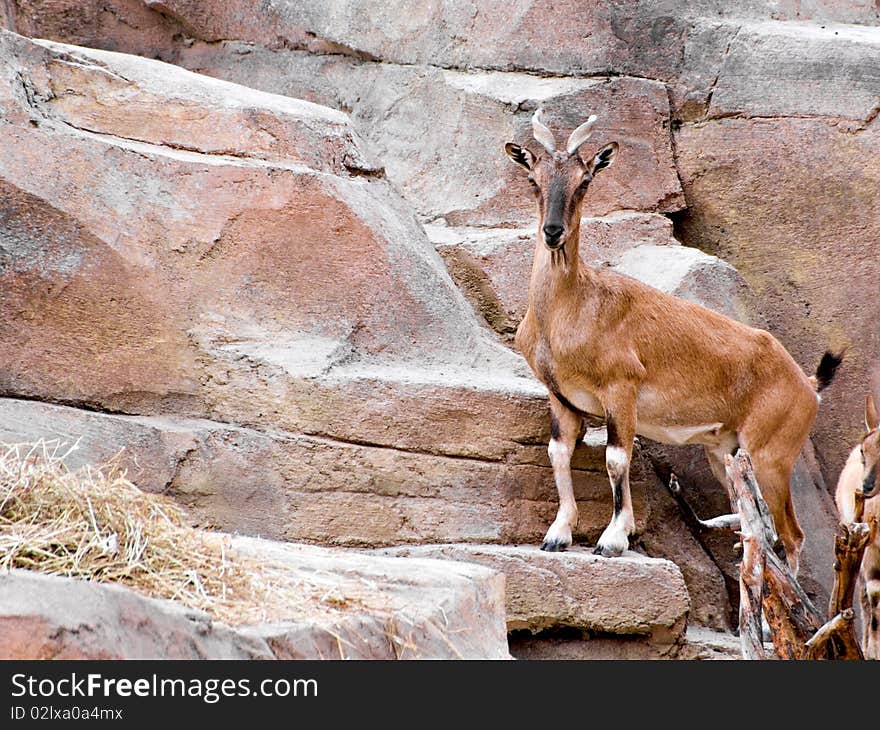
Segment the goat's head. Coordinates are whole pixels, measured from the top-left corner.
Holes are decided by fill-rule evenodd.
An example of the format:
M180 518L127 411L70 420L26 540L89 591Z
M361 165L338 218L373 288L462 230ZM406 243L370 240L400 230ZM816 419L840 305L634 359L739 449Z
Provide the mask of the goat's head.
M613 142L601 148L587 163L578 152L591 133L597 118L594 114L571 133L564 150L557 150L553 134L542 119L542 111L538 109L532 119L534 138L541 144L542 150L537 156L529 150L513 143L506 143L505 150L506 154L529 173L528 180L538 205L539 233L546 247L552 251L562 248L573 232L578 230L584 196L589 184L596 173L612 164L618 149L618 144Z
M867 432L862 441L860 448L862 464L862 488L865 498L872 497L880 492L880 484L878 484L878 471L880 471L880 419L874 395L867 395L865 411L865 425Z

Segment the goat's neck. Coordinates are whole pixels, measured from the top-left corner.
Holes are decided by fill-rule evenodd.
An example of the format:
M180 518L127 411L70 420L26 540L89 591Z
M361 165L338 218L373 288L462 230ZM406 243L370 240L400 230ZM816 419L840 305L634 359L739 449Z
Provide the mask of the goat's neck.
M539 322L543 322L561 303L566 302L573 304L583 296L584 279L590 279L592 272L579 258L579 224L572 229L562 249L556 252L551 252L538 237L533 262L529 293L529 304Z

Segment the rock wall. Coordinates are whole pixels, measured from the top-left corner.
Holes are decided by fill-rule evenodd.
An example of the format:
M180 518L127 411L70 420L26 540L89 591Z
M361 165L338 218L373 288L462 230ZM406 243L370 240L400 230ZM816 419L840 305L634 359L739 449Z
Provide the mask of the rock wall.
M532 223L526 193L497 149L499 140L526 137L529 112L540 102L561 127L570 126L593 110L601 115L596 140L613 133L624 149L614 174L599 178L591 191L590 210L624 247L633 239L630 227L618 228L615 210L674 213L680 240L735 265L755 293L763 320L808 370L828 347L851 346L839 383L826 399L815 428L816 451L826 480L833 482L859 429L859 409L869 366L880 357L876 271L878 237L873 229L877 200L876 125L880 80L877 52L880 12L870 0L699 2L550 3L543 0L499 4L493 0L421 4L419 10L353 0L337 3L246 2L17 0L7 4L6 24L22 33L155 57L256 88L310 100L350 112L355 125L387 167L388 176L426 220L453 226L506 226ZM511 312L492 323L509 330Z
M571 128L592 111L601 114L594 141L620 141L621 159L592 186L583 231L584 257L773 331L808 371L828 346L851 345L840 379L825 396L814 434L817 459L802 462L795 487L801 521L809 528L804 567L808 588L824 603L833 516L823 481L832 481L858 430L866 368L879 357L875 164L880 14L873 2L666 2L574 3L537 0L410 4L253 2L11 0L0 19L18 33L102 49L90 50L2 34L0 286L9 305L0 320L1 429L11 435L83 434L86 456L128 445L150 488L174 493L208 523L274 537L360 545L442 541L525 542L538 540L554 510L544 391L505 346L522 314L535 223L524 185L499 149L505 140L528 141L530 113L543 105L556 127ZM708 556L685 530L647 462L641 462L633 491L644 548L681 564L697 621L723 627L730 608L717 562L727 543ZM582 540L595 540L611 511L599 439L580 447L575 478ZM671 461L707 513L724 507L699 453L646 447L651 460ZM108 51L158 58L183 69Z

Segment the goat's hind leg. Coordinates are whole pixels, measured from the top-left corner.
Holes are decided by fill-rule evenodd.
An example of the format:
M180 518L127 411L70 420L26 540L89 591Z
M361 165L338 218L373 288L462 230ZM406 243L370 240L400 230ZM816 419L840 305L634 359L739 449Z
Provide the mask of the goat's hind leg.
M570 462L582 425L582 415L562 405L560 401L551 395L550 399L551 411L551 439L548 446L548 453L553 468L559 501L557 516L547 531L541 549L547 551L563 551L572 544L572 532L578 522L578 512L573 490Z

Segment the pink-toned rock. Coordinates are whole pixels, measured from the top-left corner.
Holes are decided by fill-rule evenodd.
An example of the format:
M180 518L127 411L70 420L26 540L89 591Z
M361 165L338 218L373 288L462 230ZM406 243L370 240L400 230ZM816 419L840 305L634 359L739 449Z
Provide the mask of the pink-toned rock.
M32 79L34 99L43 114L76 129L203 154L261 160L288 165L305 165L311 169L344 174L348 171L366 174L380 173L377 161L368 159L347 115L322 106L187 73L158 63L146 63L138 57L39 41L49 52L40 75Z
M156 62L50 44L39 45L5 32L1 38L5 80L0 95L7 123L0 174L4 197L0 282L6 304L0 323L0 385L5 392L134 413L172 413L417 449L500 458L545 432L542 392L519 359L493 341L447 275L445 267L403 201L372 171L341 114L204 78ZM242 138L264 139L254 152L217 149L208 134L212 125L234 127ZM119 136L138 110L144 118L136 140ZM198 110L186 133L174 120ZM163 117L175 131L150 126L149 117ZM276 115L272 135L262 138L266 117ZM473 428L456 418L470 405ZM74 83L76 100L68 101L60 90ZM429 412L434 423L429 434L423 426Z
M110 0L98 2L91 0L12 0L3 4L6 18L3 27L26 36L50 39L89 47L130 53L155 58L175 45L174 36L180 33L179 25L139 0Z
M0 158L5 215L0 222L0 279L17 278L16 291L0 283L15 317L0 316L0 386L4 391L138 413L173 413L346 441L508 464L531 460L547 437L543 393L515 362L485 343L473 323L444 330L444 323L470 317L448 285L422 288L413 281L445 279L441 267L425 258L403 288L397 265L413 256L411 247L386 247L386 240L425 241L406 208L388 190L356 134L325 119L317 128L279 102L280 128L252 104L244 114L221 98L252 99L242 91L204 95L199 106L154 85L154 78L87 54L75 61L41 51L20 51L30 73L6 75L12 91L3 97L7 153ZM451 224L515 226L439 245L456 279L496 331L511 335L532 244L517 230L534 220L516 185L522 182L497 148L511 135L528 135L527 119L536 104L595 105L634 139L639 166L618 178L619 164L596 182L594 215L629 206L641 211L676 211L685 204L671 161L669 125L673 131L689 209L679 226L682 240L733 263L756 293L767 324L808 370L828 344L853 343L838 380L824 398L815 433L826 477L832 480L858 428L867 367L880 356L872 334L878 315L871 269L876 110L876 29L831 24L878 22L875 2L831 0L613 4L586 8L533 0L516 7L509 24L498 24L496 3L482 0L473 7L429 6L405 15L388 6L363 24L361 3L273 5L260 15L250 4L182 2L18 0L4 4L2 21L26 33L157 56L221 77L350 111L359 131L387 168L388 175L425 219L445 216ZM626 271L677 280L676 290L719 308L749 299L724 264L708 271L665 247L649 256L614 248L612 260ZM341 246L357 267L333 267L326 297L295 271L329 259L327 252L307 259L286 256L287 230L302 227L313 240L340 218L350 236ZM393 271L373 288L348 279L369 257L358 257L360 240L376 241ZM121 74L150 106L145 118L129 118ZM316 168L309 180L283 166L286 154ZM300 291L306 293L306 320L326 319L317 331L297 320ZM398 309L382 292L420 289ZM330 319L319 309L338 300L353 315ZM683 567L689 587L707 573L693 560ZM347 170L343 150L358 149L366 163ZM291 213L296 200L311 200L307 223ZM307 158L313 140L326 141L332 154ZM196 94L199 82L173 74L174 85ZM378 293L384 320L360 305ZM750 306L724 311L765 321ZM379 505L372 516L389 533L403 522L381 522ZM651 551L683 548L656 538ZM524 254L516 263L505 256L522 244ZM93 99L109 104L106 115L96 114ZM581 76L612 73L607 84ZM150 241L131 230L137 226L156 235ZM337 523L357 533L357 519Z
M662 12L641 11L637 2L626 2L620 8L591 0L587 5L566 1L529 0L513 8L499 0L481 0L477 3L428 3L415 8L399 0L379 6L362 0L348 0L331 8L321 3L273 4L267 12L243 0L210 6L188 0L147 0L147 4L176 20L185 34L203 41L237 39L272 47L306 48L318 52L340 52L406 64L434 64L446 67L474 67L560 72L595 73L619 65L627 72L656 77L668 74L676 67L685 23Z
M680 226L684 239L731 262L746 278L762 305L769 327L807 371L812 371L825 349L851 345L836 380L824 395L813 433L826 482L833 482L848 452L848 446L859 437L868 369L880 356L875 324L880 320L876 270L870 263L880 258L880 233L874 213L880 201L876 192L880 171L875 152L880 144L876 122L861 131L837 119L779 119L760 120L728 119L683 127L678 135L679 164L689 199L694 204Z
M624 150L615 165L592 185L588 207L591 215L603 215L619 209L673 211L684 205L675 172L668 128L668 99L664 85L644 79L626 78L581 79L540 77L522 73L444 70L436 68L359 63L349 57L274 52L245 46L233 57L212 47L188 49L178 61L200 72L351 111L354 122L386 166L388 175L425 220L443 219L451 225L516 225L530 221L533 202L518 168L503 154L502 143L512 140L532 145L530 117L540 104L561 135L566 135L590 113L599 115L594 147L614 137Z
M99 3L76 0L11 0L6 4L7 28L29 35L174 60L181 50L197 42L241 41L283 51L292 48L407 64L430 64L447 67L478 67L503 70L532 70L547 74L596 75L607 71L666 80L682 70L695 21L702 18L734 24L742 21L791 20L878 25L880 14L872 0L820 0L806 4L798 0L754 0L732 3L721 0L699 0L684 4L670 0L648 3L631 0L615 3L525 0L514 7L499 0L422 4L416 9L400 0L378 6L366 0L346 0L330 5L321 2L271 3L258 7L248 0L209 3L193 0L106 0Z
M65 457L71 467L100 463L113 457L144 490L171 495L187 507L197 523L275 539L318 541L328 544L366 546L459 541L538 545L556 511L555 490L544 444L525 447L506 463L445 457L340 442L274 431L269 433L204 420L149 416L112 415L29 401L0 398L0 442L31 442L39 439L78 446ZM651 554L673 559L681 566L691 595L691 619L715 627L728 626L724 584L711 562L681 522L677 508L638 455L633 465L632 486L637 526ZM574 486L580 512L576 540L579 545L594 545L611 513L610 492L604 468L604 430L590 429L574 455Z

